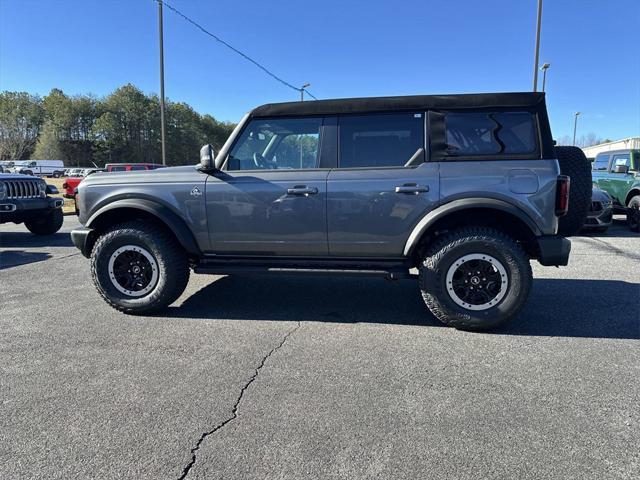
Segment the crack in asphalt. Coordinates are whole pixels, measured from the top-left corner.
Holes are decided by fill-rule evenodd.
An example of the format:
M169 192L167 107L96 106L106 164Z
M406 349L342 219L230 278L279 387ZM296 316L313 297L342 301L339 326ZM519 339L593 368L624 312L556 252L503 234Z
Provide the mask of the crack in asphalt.
M218 431L237 418L238 414L239 405L247 389L257 378L261 369L263 368L267 360L278 350L283 346L291 335L300 328L302 322L298 321L296 326L288 331L278 345L273 348L264 356L259 364L255 369L253 374L241 389L232 409L232 415L217 425L212 429L202 434L191 451L192 456L190 461L183 469L181 474L177 480L184 480L196 462L197 458L197 453L200 447L206 438Z

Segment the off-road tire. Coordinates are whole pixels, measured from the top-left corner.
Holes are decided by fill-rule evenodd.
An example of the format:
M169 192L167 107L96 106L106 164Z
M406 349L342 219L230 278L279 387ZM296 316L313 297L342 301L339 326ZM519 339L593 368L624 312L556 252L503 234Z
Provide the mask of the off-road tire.
M433 315L445 325L465 330L483 330L495 327L510 320L518 314L526 303L532 283L532 272L528 257L522 249L513 239L494 229L481 227L469 227L453 231L439 239L428 249L419 269L419 282L423 300ZM497 304L485 310L477 311L467 309L455 303L447 291L446 274L453 263L463 256L472 253L488 254L500 261L507 271L508 285L506 294Z
M631 231L636 232L640 232L640 195L636 195L630 199L628 204L627 217L627 224Z
M592 185L591 166L583 152L580 148L571 146L557 146L555 150L561 173L570 177L569 208L567 214L559 218L558 234L565 237L572 236L578 233L583 226L586 219L591 200L592 192Z
M110 306L119 311L129 314L147 314L161 311L176 300L184 291L188 282L190 272L186 253L170 231L163 227L152 223L140 222L129 222L114 226L99 237L92 251L91 260L91 273L93 282L99 293ZM133 245L142 247L152 255L158 267L158 279L154 288L142 297L131 297L119 291L114 285L109 277L108 263L111 256L117 249L126 245Z
M55 208L43 217L37 219L24 221L26 228L32 233L36 235L50 235L59 231L63 224L64 218L61 208Z

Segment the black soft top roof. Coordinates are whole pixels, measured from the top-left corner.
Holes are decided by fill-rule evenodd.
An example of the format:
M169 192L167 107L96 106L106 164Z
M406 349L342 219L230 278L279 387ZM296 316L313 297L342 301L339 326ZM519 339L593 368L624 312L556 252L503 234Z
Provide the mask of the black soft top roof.
M511 93L495 93L404 96L351 98L265 104L252 110L251 117L268 117L310 115L322 115L383 112L405 110L453 109L502 108L520 107L529 109L540 106L544 109L544 93L537 92L515 92Z

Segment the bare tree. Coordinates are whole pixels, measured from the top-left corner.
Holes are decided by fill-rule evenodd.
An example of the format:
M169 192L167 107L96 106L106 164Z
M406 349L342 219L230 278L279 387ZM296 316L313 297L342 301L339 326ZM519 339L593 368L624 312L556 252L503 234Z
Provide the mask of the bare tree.
M40 98L24 92L1 92L0 97L0 159L22 159L28 156L33 149L44 118L44 112Z

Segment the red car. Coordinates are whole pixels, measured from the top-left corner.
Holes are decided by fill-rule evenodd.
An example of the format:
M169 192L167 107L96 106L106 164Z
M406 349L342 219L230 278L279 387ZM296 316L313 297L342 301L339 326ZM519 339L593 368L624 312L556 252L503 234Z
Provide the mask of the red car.
M104 165L107 172L125 171L146 170L153 170L158 168L162 168L165 166L161 164L147 163L112 163Z
M62 185L62 187L64 190L63 196L66 198L75 199L76 189L79 184L85 177L97 172L102 172L107 171L104 169L86 169L82 176L74 177L68 177Z

